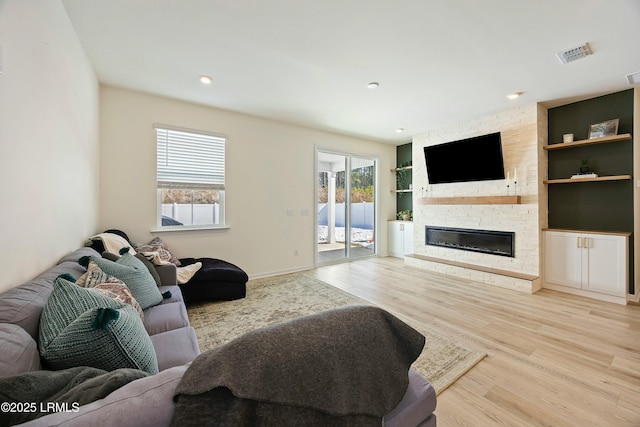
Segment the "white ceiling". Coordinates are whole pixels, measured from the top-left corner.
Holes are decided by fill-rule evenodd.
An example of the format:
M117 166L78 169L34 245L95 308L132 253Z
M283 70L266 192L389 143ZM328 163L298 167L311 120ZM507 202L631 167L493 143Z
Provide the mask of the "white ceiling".
M445 125L521 105L539 102L552 106L632 87L624 75L640 71L640 0L268 0L63 0L71 21L102 83L341 133L396 144L410 142L412 136ZM579 61L563 65L554 54L588 42L594 54ZM211 86L203 86L197 77L204 73L214 78ZM506 94L519 90L525 94L515 101L506 100ZM371 80L381 83L376 90L366 88ZM395 128L405 128L405 133L397 134Z

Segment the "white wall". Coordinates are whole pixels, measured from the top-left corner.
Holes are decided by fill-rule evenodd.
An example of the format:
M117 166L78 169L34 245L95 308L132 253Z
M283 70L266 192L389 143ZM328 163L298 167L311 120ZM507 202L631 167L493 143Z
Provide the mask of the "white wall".
M156 180L154 123L219 133L228 135L227 149L226 216L230 230L165 232L157 233L180 257L212 257L224 259L240 266L252 277L311 268L314 263L315 238L314 231L314 160L315 146L378 157L380 174L379 197L380 228L376 238L382 253L386 253L387 241L386 220L394 218L395 205L391 192L393 178L389 170L395 165L395 146L388 145L329 133L113 87L102 86L100 91L101 119L101 150L100 229L118 228L127 232L132 240L145 242L155 236L149 231L156 228ZM309 210L310 216L301 216L301 209ZM294 217L287 216L287 209L293 209Z
M2 70L0 77L0 254L4 266L0 279L0 292L21 284L55 263L64 254L82 245L84 239L96 231L98 200L98 84L93 71L62 5L59 0L0 0L0 42Z

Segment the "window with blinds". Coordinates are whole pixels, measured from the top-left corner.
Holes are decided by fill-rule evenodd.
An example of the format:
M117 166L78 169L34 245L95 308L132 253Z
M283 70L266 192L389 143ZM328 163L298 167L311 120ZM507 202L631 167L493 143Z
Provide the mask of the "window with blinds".
M163 227L202 226L224 226L225 164L225 153L226 137L202 132L179 129L156 125L157 145L157 185L159 197L158 224Z

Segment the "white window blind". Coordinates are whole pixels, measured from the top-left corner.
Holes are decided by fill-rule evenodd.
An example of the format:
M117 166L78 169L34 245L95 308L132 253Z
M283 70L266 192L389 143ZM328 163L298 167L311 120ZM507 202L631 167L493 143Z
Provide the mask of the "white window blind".
M225 150L226 138L203 133L199 133L156 126L157 138L157 178L158 188L181 188L211 190L225 190Z

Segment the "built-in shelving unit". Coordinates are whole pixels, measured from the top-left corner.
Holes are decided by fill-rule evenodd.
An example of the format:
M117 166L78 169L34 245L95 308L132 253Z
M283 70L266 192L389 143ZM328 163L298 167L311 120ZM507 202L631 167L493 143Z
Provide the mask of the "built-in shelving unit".
M630 133L625 133L623 134L613 135L609 136L584 140L580 140L571 142L553 144L544 146L543 149L548 150L568 149L598 144L611 143L615 142L631 140L632 137ZM574 178L548 179L543 181L544 184L560 184L577 183L592 182L615 181L631 180L633 176L626 174L624 175L611 175L594 177Z
M414 166L405 166L407 167L403 167L393 168L389 170L393 173L404 170L412 170ZM410 193L414 190L410 189L392 189L391 192L394 193Z
M395 167L389 170L395 177L395 186L390 191L391 196L395 199L396 214L403 211L413 211L413 192L412 188L413 176L412 153L412 142L397 146L396 149L396 160ZM395 217L388 219L395 219Z
M616 142L621 141L631 140L632 137L630 133L622 134L576 141L564 143L551 144L543 147L546 150L550 150L567 149L591 145ZM569 178L545 180L542 182L545 184L562 184L571 183L594 182L611 181L632 180L632 175L611 175L609 176L590 177L580 178Z
M521 204L521 196L473 196L471 197L428 197L419 199L419 203L427 205L479 205L483 204L496 205Z
M544 287L625 304L627 293L635 294L633 258L638 267L637 246L635 252L633 232L637 228L634 179L638 178L633 132L637 114L634 110L636 95L632 89L548 109L548 144L542 147L547 155L547 179L542 181L547 187L548 215L547 228L543 229ZM585 139L593 125L609 119L618 119L617 135ZM578 136L576 141L560 142L568 132Z
M543 149L548 150L554 150L576 148L591 145L608 143L631 140L632 137L630 133L622 134L570 142L553 144L544 146ZM632 175L610 175L608 176L578 178L568 178L544 180L543 184L562 184L575 183L594 182L613 181L632 180Z

